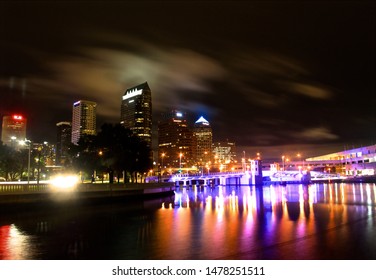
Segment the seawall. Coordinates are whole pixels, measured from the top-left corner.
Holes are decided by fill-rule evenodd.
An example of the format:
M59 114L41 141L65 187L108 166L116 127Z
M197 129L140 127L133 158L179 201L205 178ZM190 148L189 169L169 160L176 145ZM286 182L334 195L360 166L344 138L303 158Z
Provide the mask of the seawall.
M75 188L67 190L53 188L47 184L0 184L0 205L8 205L34 203L67 202L75 202L101 200L137 199L144 199L165 196L169 196L174 194L175 187L173 183L141 183L119 184L103 184L99 183L87 184L78 184Z

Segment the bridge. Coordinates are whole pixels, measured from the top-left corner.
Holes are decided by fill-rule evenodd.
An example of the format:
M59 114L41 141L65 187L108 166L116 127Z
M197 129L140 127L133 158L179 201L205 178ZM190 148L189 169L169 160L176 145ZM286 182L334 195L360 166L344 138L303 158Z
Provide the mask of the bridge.
M221 172L205 174L206 175L200 174L196 174L192 175L188 174L177 174L171 177L170 181L175 183L177 186L208 185L259 185L263 183L262 176L258 176L248 171L243 172Z
M188 174L184 173L180 174L176 174L171 176L165 176L161 177L155 176L147 177L145 182L156 182L160 181L165 182L173 182L177 186L208 185L238 185L259 185L263 184L262 173L253 173L249 171L243 172L219 172L204 174L200 173L194 174Z
M338 173L328 173L315 171L305 172L299 170L295 171L266 171L259 173L249 171L241 172L222 172L202 174L203 173L193 174L177 174L170 176L157 177L159 176L146 177L146 182L173 182L177 186L185 186L202 185L206 186L219 185L233 185L237 186L244 185L248 186L257 185L262 185L267 182L272 183L293 183L325 182L328 181L343 181L350 178L348 177L339 175Z

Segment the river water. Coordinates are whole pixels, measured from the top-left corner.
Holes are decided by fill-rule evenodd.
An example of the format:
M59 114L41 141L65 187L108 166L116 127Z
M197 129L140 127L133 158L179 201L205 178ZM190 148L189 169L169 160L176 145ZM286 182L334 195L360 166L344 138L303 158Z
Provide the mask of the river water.
M61 204L51 207L36 207L32 209L0 209L0 259L50 259L54 260L85 259L90 260L145 259L172 260L189 259L258 259L313 260L376 259L376 183L360 184L328 183L330 184L292 185L273 185L260 187L248 186L235 187L227 186L178 188L174 196L150 200L107 202L91 204Z

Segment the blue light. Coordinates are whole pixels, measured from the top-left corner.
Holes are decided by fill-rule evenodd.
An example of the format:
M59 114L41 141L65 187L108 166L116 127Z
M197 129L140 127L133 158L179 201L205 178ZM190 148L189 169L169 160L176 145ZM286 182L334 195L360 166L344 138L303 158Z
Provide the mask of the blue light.
M209 123L205 118L204 119L202 115L195 123L198 124L196 123L201 123L205 125L209 125Z

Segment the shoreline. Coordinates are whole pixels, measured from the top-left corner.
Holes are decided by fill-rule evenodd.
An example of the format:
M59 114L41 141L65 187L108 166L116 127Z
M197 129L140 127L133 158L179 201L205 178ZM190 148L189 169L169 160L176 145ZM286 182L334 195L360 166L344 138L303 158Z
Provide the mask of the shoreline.
M18 204L39 204L44 203L51 204L61 204L74 203L93 202L101 200L112 201L131 200L138 200L168 196L174 195L175 185L168 183L152 183L116 184L97 184L86 183L84 184L79 184L73 191L58 190L50 188L47 184L35 186L33 185L15 185L3 187L0 193L0 206L10 206Z

